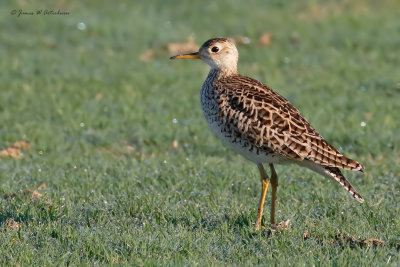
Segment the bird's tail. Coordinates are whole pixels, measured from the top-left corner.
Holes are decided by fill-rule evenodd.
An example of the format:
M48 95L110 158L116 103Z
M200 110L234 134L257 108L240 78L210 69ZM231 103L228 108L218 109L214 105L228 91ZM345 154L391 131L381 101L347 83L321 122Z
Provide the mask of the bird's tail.
M361 203L365 202L364 201L362 197L344 176L339 169L340 168L334 167L327 167L323 167L324 172L323 174L328 177L333 179L343 186L345 190L347 190L355 199Z
M347 191L358 201L363 204L364 200L361 196L344 176L341 172L338 167L333 167L325 166L321 165L309 160L299 161L299 165L306 167L324 176L332 179L339 183ZM360 167L356 168L353 168L353 171L363 171L363 167L360 163Z
M339 166L344 169L363 173L364 171L364 166L360 163L354 160L348 158L344 156L342 156L337 158L338 162L339 160Z

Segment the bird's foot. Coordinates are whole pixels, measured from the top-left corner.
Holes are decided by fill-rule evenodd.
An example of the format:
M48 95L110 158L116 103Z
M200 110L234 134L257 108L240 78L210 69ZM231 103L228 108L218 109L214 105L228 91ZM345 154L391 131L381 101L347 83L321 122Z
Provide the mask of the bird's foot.
M266 230L269 232L274 232L282 230L285 230L289 228L290 226L290 220L288 219L289 220L278 222L280 223L275 224L271 224L268 228L260 224L257 224L255 228L255 231Z
M265 226L261 225L262 224L257 224L255 230L257 231L265 229Z
M285 230L289 228L290 224L290 219L287 219L289 220L279 222L278 224L271 224L271 229L275 231L281 230Z

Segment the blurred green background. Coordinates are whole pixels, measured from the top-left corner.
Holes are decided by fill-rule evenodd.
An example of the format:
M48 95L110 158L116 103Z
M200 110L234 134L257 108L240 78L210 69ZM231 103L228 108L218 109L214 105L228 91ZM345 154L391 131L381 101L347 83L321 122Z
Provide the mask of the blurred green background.
M122 1L7 1L0 2L0 217L0 265L134 264L139 265L249 265L265 264L344 265L395 265L399 263L400 225L399 213L400 177L400 2L396 0L282 1ZM277 220L291 220L290 229L269 236L266 231L254 232L254 223L260 189L258 171L253 165L222 146L208 129L199 105L199 92L209 67L200 61L170 61L172 43L201 44L211 37L248 37L250 44L239 44L239 72L264 82L291 101L324 137L346 155L366 165L366 174L360 177L345 173L367 202L361 206L335 183L295 166L277 166L279 179ZM360 246L357 242L333 241L343 233L358 239L377 238L384 242L382 247ZM29 141L30 149L14 149L21 153L19 160L5 155L16 141ZM70 12L66 15L36 15L37 10ZM258 40L264 32L271 36L269 45L261 45ZM303 232L310 230L311 238L303 241ZM269 199L264 216L267 223L269 216Z

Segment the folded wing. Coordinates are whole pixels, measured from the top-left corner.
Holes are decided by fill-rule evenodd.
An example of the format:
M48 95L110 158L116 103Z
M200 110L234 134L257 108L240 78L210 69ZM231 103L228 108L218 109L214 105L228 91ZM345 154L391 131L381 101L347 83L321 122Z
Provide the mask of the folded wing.
M235 132L239 132L242 138L246 139L254 145L263 149L269 149L277 153L299 161L309 160L326 167L337 167L349 170L358 171L363 171L364 167L359 163L344 156L337 150L325 141L322 137L309 123L290 102L263 84L255 80L248 77L237 75L234 79L230 78L219 80L215 85L218 89L219 93L218 98L221 118L225 118L236 127Z

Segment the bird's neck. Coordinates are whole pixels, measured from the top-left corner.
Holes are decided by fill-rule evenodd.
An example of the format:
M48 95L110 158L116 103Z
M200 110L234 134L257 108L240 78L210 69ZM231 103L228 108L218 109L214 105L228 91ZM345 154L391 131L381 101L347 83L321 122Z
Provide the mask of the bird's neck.
M237 75L237 70L235 69L225 69L215 68L211 68L211 69L207 77L207 80L212 81L213 81L225 78L233 75Z

